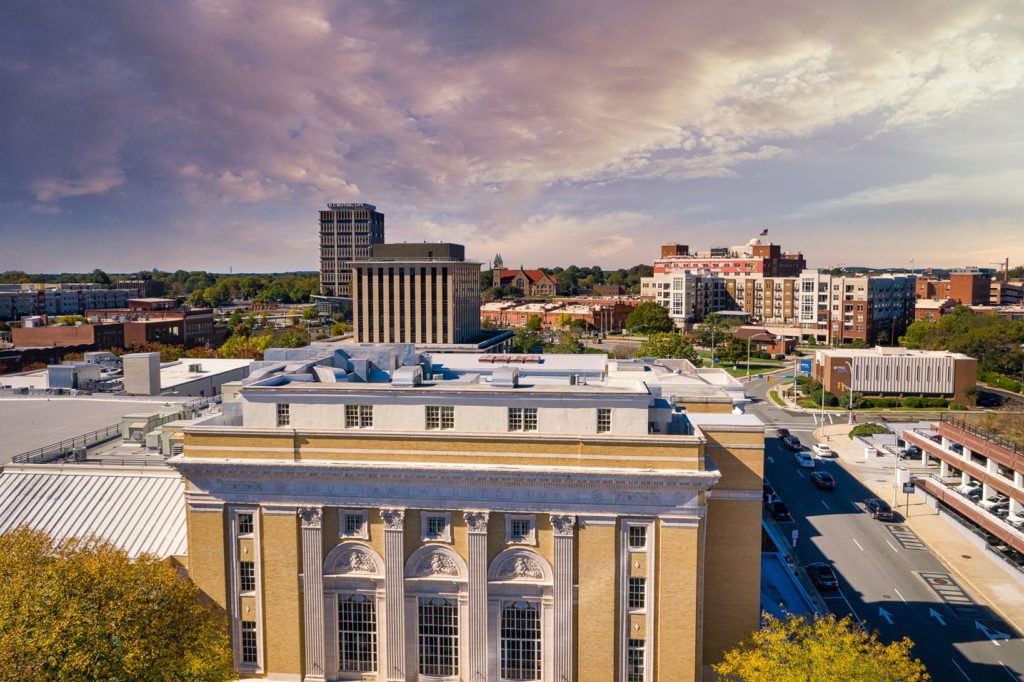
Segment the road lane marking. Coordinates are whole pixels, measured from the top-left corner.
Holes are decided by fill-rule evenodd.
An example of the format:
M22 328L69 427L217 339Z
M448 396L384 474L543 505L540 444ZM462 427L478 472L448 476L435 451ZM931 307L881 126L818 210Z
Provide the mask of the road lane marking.
M886 539L886 544L890 546L890 547L894 552L898 552L898 549L891 543L887 540Z
M820 500L827 510L830 510L830 508L828 504L823 500Z
M892 614L887 611L883 608L879 606L879 616L884 618L888 622L891 626L894 622L892 618Z
M929 608L929 613L930 617L934 617L942 626L946 625L944 620L941 614L936 611L932 608Z
M850 501L851 507L852 505L857 512L861 512L861 511L860 507L855 503L856 502Z
M951 610L957 618L965 619L970 618L977 618L980 614L977 604L973 600L959 585L950 574L944 573L916 572Z
M855 538L851 538L854 543L861 551L864 551L864 549L860 544Z
M998 640L1006 640L1010 639L1010 636L1004 633L997 631L991 630L976 619L975 624L977 630L981 630L992 642L996 647L1000 646Z
M969 681L971 680L971 679L956 662L955 659L951 659L952 662L965 678Z
M1017 680L1019 679L1018 676L1013 673L1010 669L1005 666L1002 661L998 661L998 662L1003 669L1010 675L1012 679Z
M804 476L802 472L798 470L797 473L801 478L804 478Z
M905 598L898 590L894 588L894 592L899 596L904 603L904 604L908 604L907 600Z

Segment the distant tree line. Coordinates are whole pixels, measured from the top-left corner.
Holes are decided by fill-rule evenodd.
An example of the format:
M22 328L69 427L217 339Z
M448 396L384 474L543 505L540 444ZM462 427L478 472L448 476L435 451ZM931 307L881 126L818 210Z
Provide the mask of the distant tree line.
M194 306L203 305L218 306L233 299L246 299L260 302L295 303L309 302L312 295L319 291L318 273L301 272L257 274L229 274L179 270L172 272L157 271L120 274L108 274L98 268L89 273L31 274L20 271L8 271L0 274L0 283L45 283L60 284L80 282L95 283L107 288L116 286L117 281L123 279L149 279L154 281L154 295L180 299Z

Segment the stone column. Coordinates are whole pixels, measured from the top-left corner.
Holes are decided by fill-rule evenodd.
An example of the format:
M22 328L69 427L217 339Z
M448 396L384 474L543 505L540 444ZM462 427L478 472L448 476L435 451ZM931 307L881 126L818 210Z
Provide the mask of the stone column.
M553 530L553 555L554 561L553 574L554 626L553 631L554 643L553 678L554 682L572 682L573 675L573 545L576 517L572 515L551 515L550 519Z
M298 512L301 522L305 651L305 671L304 682L325 682L325 633L322 564L322 508L318 506L299 507Z
M404 509L388 508L380 511L384 526L385 598L386 644L385 659L386 681L391 682L406 682L406 642L404 610L405 606L404 583Z
M486 682L488 669L488 648L489 638L488 627L487 538L489 513L485 511L466 511L464 515L468 531L468 604L469 608L468 629L469 657L469 682Z

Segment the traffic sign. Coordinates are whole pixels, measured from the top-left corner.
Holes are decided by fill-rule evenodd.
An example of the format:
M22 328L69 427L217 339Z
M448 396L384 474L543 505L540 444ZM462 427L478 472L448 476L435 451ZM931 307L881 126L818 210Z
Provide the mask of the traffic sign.
M909 482L904 482L903 487L903 492L908 493L913 493L915 490L915 484L911 481L907 481Z

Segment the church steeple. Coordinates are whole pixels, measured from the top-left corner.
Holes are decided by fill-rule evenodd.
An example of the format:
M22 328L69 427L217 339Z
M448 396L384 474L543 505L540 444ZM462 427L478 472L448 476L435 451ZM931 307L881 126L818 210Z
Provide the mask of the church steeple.
M499 270L503 269L503 261L500 254L496 254L493 263L493 269Z

